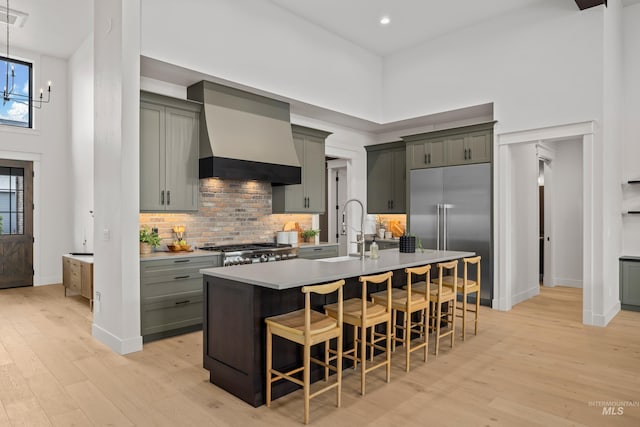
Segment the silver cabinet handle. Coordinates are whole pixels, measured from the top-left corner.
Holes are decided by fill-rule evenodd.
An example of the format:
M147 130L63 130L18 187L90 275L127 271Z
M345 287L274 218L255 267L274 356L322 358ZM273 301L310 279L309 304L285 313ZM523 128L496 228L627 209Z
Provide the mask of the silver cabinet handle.
M164 203L164 190L162 190L161 193L161 205L164 205L165 201Z
M167 193L167 205L170 205L170 190L168 190Z

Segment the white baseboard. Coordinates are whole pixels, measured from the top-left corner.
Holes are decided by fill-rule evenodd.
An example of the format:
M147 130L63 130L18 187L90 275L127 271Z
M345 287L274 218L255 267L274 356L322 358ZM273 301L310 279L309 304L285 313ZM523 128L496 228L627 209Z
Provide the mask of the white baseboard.
M553 286L560 286L576 288L582 288L583 284L582 280L571 279L555 278L553 280Z
M492 309L498 310L501 311L507 311L511 310L511 307L507 305L507 303L506 298L501 298L497 299L495 297L492 301Z
M606 327L611 320L621 311L621 304L619 300L611 306L611 308L604 314L594 314L589 311L583 311L583 323L587 325L603 327Z
M539 294L540 293L539 286L536 286L531 288L513 295L512 298L512 305L515 305L519 303L527 300Z
M62 279L61 277L53 276L44 276L42 277L38 275L34 276L34 286L41 286L54 284L58 284L62 283Z
M121 355L127 354L139 351L141 351L143 347L142 337L141 336L125 339L121 339L110 332L93 323L92 326L92 335L101 342L106 345L115 352Z

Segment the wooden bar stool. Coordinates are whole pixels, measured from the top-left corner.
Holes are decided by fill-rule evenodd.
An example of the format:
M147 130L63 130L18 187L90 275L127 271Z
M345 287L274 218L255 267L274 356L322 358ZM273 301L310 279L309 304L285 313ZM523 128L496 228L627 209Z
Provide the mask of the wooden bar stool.
M431 322L431 329L436 331L435 355L438 355L440 339L451 334L451 347L453 348L454 344L455 324L455 307L456 293L452 287L444 285L443 281L445 276L444 271L452 271L454 286L457 286L457 270L458 260L447 262L437 264L438 272L438 279L430 284L429 291L430 295L429 298L432 305L430 318ZM420 283L415 285L415 292L426 292L427 287L426 282L424 284ZM441 332L441 328L443 317L448 327L446 332ZM442 304L447 303L447 312L442 313Z
M362 284L362 291L361 298L354 298L344 301L343 323L354 326L354 344L352 349L343 352L343 357L354 361L354 368L357 368L358 361L361 365L361 395L365 396L365 383L366 373L381 367L386 367L386 382L390 382L392 329L391 324L391 293L392 285L391 278L394 272L387 272L382 274L367 276L362 276L358 279ZM386 282L386 291L388 296L386 305L377 304L367 299L367 285L371 283L378 284ZM386 352L384 361L372 366L367 367L366 349L369 348L372 356L376 348ZM380 324L386 324L385 333L372 332L371 342L367 342L366 328L373 328ZM324 307L327 314L335 319L339 316L337 304L331 304ZM383 348L378 342L385 340L387 345ZM360 346L360 356L358 356L358 342Z
M391 305L393 312L393 330L394 349L395 351L395 342L402 342L406 352L405 367L407 373L410 369L410 356L411 352L424 348L424 361L427 362L428 342L428 335L425 331L429 317L429 294L424 292L418 293L412 290L412 276L425 276L425 283L429 283L431 266L427 265L425 266L405 269L407 276L407 284L403 289L393 288L391 295L392 300ZM387 292L383 291L371 295L374 302L383 305L387 305ZM415 328L422 338L421 343L411 347L411 336ZM396 321L398 311L403 313L403 325L398 325ZM412 313L420 313L419 321L414 322L412 319ZM398 338L398 329L402 330L403 334L402 339Z
M268 408L271 403L271 393L272 383L284 379L288 380L303 387L304 399L304 423L309 424L309 403L310 399L333 388L337 388L336 406L341 407L342 359L343 287L345 280L340 280L332 283L310 286L303 286L302 291L305 295L305 307L304 309L264 319L267 325L266 348L266 404ZM276 335L299 344L303 346L303 366L283 373L272 368L272 335ZM338 301L336 305L336 317L331 317L311 309L310 294L313 293L326 295L338 291ZM325 381L328 381L328 369L336 371L336 382L326 386L312 394L310 392L310 367L311 361L325 367ZM320 343L325 343L325 351L333 338L337 338L336 366L330 365L329 360L321 361L311 357L311 347ZM292 377L293 375L303 371L303 380Z
M467 313L475 313L474 324L474 334L477 335L478 329L478 317L480 301L481 265L481 256L468 258L463 258L464 265L462 278L457 278L457 286L454 285L454 277L449 275L444 277L442 281L444 285L457 288L456 292L462 296L462 301L461 305L457 305L457 309L461 310L461 314L456 315L462 318L462 338L464 341L466 334L466 326L467 320ZM476 265L476 281L468 279L468 264ZM474 293L476 294L475 305L475 309L471 309L468 305L467 296Z

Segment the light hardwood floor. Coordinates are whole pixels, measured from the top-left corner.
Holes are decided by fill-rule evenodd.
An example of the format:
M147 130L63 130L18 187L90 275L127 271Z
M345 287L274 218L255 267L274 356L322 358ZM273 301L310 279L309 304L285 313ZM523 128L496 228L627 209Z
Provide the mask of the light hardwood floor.
M581 325L581 290L560 287L550 289L542 288L542 294L517 306L510 312L498 312L483 307L480 314L480 333L462 342L457 337L454 349L443 346L437 359L431 352L426 365L414 354L410 373L405 373L401 346L394 355L391 383L384 383L384 372L372 372L367 379L367 396L359 397L359 375L352 370L346 370L341 409L335 408L333 394L320 396L311 402L311 424L333 426L515 426L526 425L549 426L640 426L640 407L625 407L623 415L603 415L599 401L626 401L637 404L640 400L640 313L623 311L605 329ZM202 369L202 335L198 332L147 344L142 352L123 356L116 355L91 337L91 314L86 300L79 297L64 298L62 285L0 290L0 426L36 425L77 426L105 425L120 426L297 426L302 424L303 404L301 391L276 400L271 408L253 408L209 383L208 372Z

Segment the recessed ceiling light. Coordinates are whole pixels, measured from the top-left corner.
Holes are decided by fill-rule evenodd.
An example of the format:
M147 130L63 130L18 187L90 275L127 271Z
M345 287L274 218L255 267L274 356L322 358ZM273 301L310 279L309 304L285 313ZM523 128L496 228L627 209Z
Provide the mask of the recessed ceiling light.
M381 25L388 25L390 22L390 18L388 16L384 16L382 17L381 17L379 22L380 22Z

